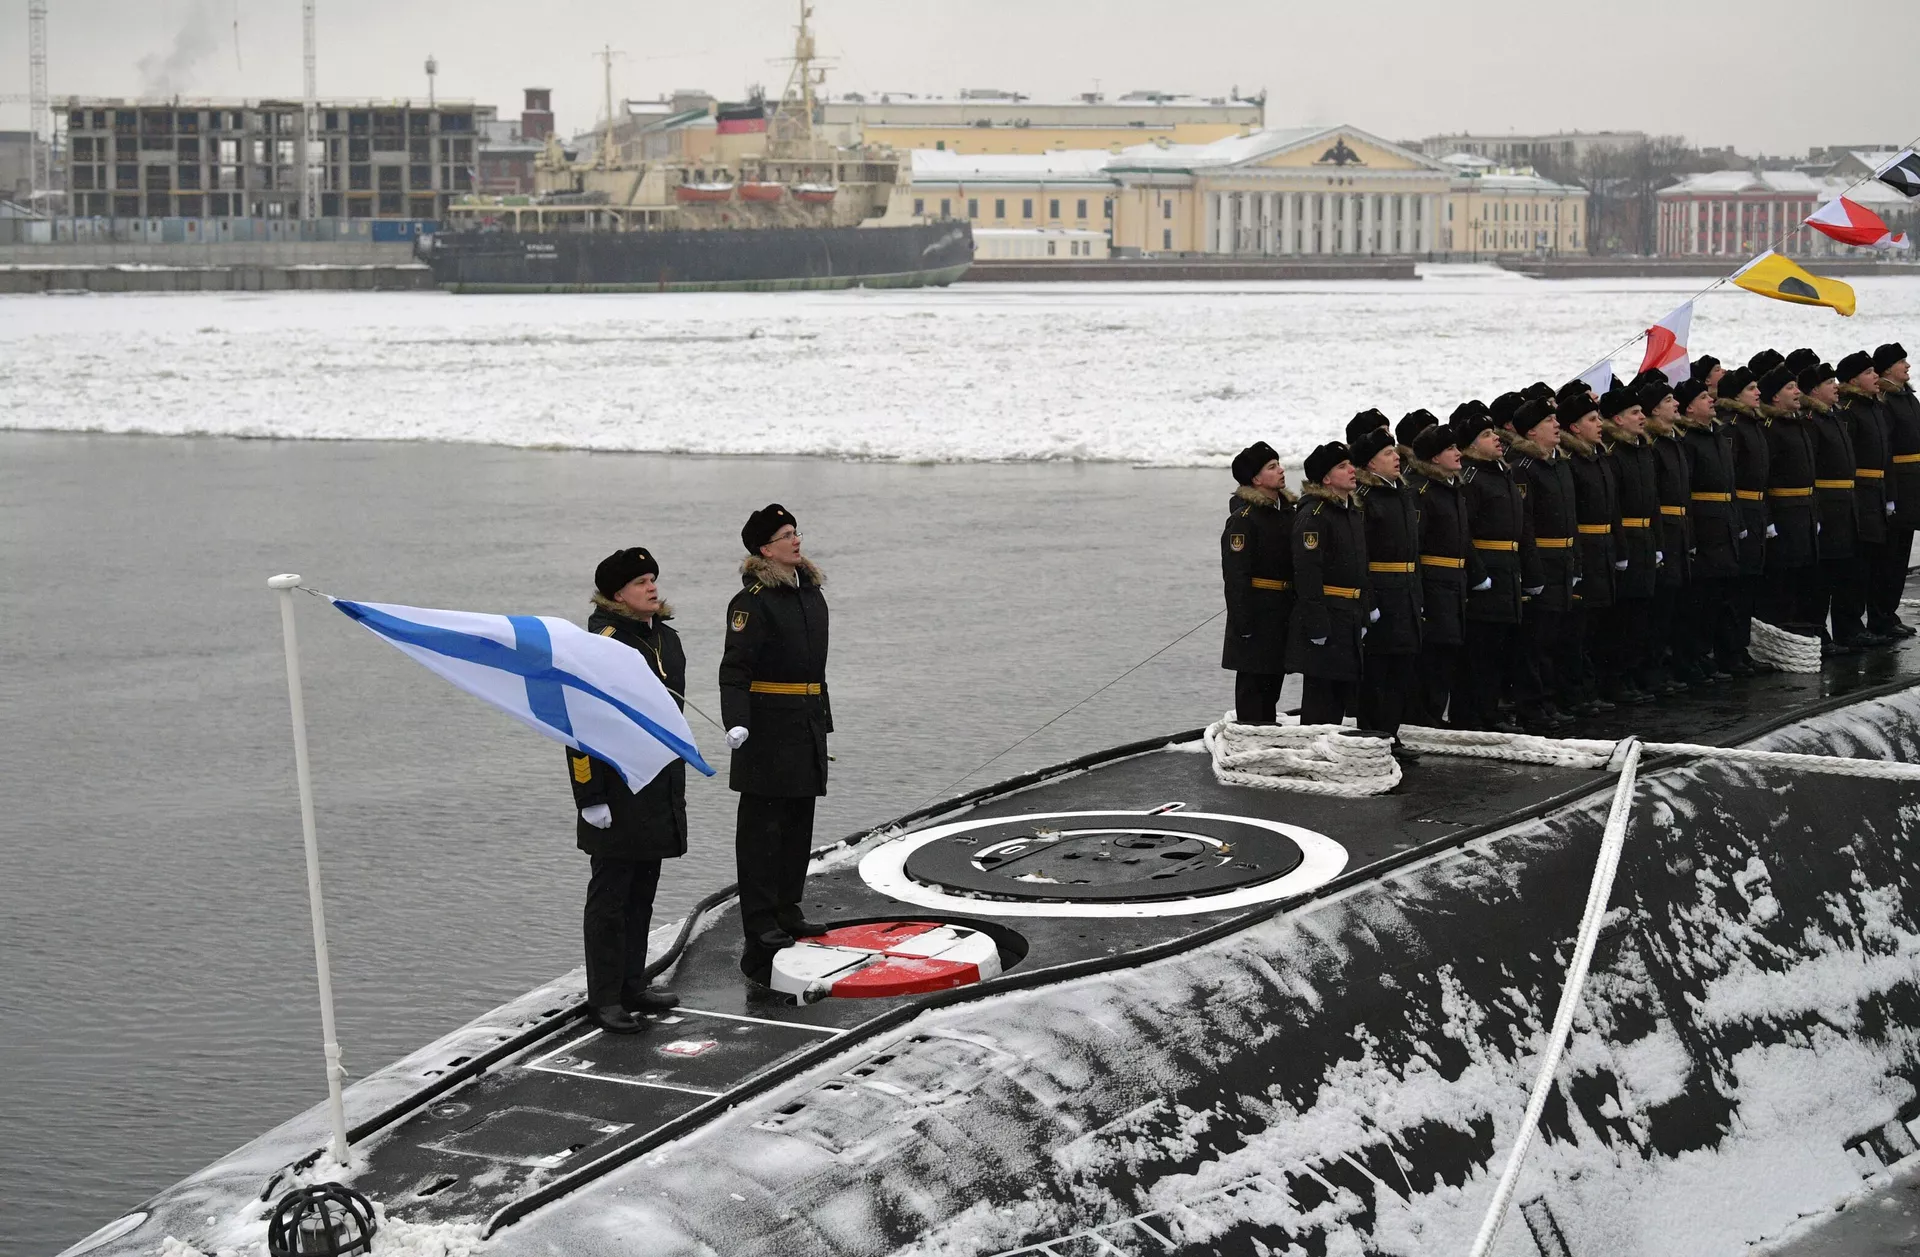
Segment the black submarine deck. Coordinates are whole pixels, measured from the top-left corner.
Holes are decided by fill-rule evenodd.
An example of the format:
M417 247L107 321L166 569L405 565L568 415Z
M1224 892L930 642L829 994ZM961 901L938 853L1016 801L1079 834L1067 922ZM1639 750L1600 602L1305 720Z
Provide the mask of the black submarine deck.
M582 1020L583 1007L559 1010L483 1056L450 1060L423 1072L420 1093L355 1129L356 1187L411 1221L485 1221L495 1230L700 1125L732 1107L939 1006L1155 960L1245 928L1257 920L1569 803L1612 784L1607 772L1426 755L1391 793L1359 799L1227 786L1214 780L1208 755L1168 747L1198 737L1195 731L1118 748L983 789L843 841L841 846L952 822L1081 813L1131 813L1055 827L1099 832L1080 839L1085 858L1120 834L1108 855L1141 855L1149 870L1089 877L1076 894L1044 882L1031 884L1034 895L1094 902L1178 863L1181 895L1196 883L1227 890L1247 879L1235 861L1254 865L1259 878L1279 876L1299 861L1286 841L1246 850L1235 827L1186 818L1194 813L1295 826L1335 838L1348 852L1344 870L1311 891L1258 906L1153 916L975 916L906 905L869 887L851 855L809 877L806 916L831 923L948 921L983 930L997 940L1005 972L983 982L922 995L803 1003L745 981L737 967L741 935L735 901L723 890L664 963L683 1006L653 1017L641 1035L608 1036ZM1566 730L1568 736L1736 745L1815 714L1920 684L1920 638L1831 662L1820 675L1775 674L1731 681L1649 706L1624 708ZM1002 893L1010 883L927 845L908 872L949 874L962 891ZM1036 823L982 826L983 846L1017 844ZM1199 850L1191 837L1203 830L1229 851ZM261 1186L266 1199L282 1188L278 1176ZM1142 847L1132 834L1164 831Z

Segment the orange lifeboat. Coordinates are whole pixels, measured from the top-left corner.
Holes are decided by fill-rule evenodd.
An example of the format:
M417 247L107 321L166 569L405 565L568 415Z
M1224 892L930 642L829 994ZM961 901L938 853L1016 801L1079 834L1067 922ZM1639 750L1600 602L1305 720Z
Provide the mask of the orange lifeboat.
M709 203L726 202L732 198L735 188L735 184L710 184L688 183L678 185L675 190L677 199L682 202L693 203Z
M780 200L785 190L784 185L778 183L756 182L744 182L738 185L741 200L755 202L774 202Z
M803 203L821 205L833 203L837 193L837 185L796 184L793 188L794 197Z

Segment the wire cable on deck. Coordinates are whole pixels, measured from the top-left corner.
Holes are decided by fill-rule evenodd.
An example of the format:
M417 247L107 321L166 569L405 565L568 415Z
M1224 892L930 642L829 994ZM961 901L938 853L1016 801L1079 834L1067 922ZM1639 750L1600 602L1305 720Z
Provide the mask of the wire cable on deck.
M1528 1150L1555 1079L1581 996L1607 907L1631 814L1631 803L1642 748L1638 742L1628 738L1620 772L1572 958L1543 1059L1510 1155L1469 1256L1484 1257L1491 1249L1509 1206Z

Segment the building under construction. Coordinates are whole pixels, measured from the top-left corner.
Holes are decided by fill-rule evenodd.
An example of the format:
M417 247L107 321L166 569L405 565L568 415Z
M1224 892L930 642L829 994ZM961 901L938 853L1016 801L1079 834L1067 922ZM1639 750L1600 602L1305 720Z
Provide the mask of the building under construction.
M450 199L473 189L477 144L496 109L453 100L429 104L408 100L320 101L316 111L315 152L308 153L299 100L165 100L69 97L55 108L68 214L88 218L214 218L299 219L303 211L303 171L309 171L317 186L315 207L320 218L439 220Z

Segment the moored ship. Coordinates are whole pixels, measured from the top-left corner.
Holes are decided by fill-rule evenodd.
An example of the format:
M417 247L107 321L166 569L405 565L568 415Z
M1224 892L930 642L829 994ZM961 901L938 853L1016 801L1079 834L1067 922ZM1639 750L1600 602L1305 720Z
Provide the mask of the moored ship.
M614 143L611 82L607 88L607 125L594 155L571 155L551 136L536 164L536 191L531 197L471 197L449 206L447 229L420 239L416 250L441 287L457 292L570 292L752 290L946 285L963 276L973 259L972 229L964 222L930 221L901 213L906 198L893 195L910 171L891 148L868 145L839 146L815 135L815 92L824 72L815 67L809 8L802 4L789 83L777 106L757 99L716 108L712 149L697 158L627 159Z

